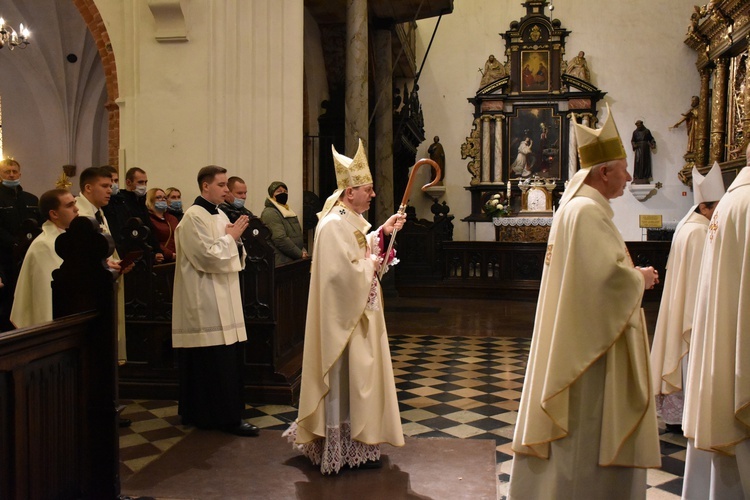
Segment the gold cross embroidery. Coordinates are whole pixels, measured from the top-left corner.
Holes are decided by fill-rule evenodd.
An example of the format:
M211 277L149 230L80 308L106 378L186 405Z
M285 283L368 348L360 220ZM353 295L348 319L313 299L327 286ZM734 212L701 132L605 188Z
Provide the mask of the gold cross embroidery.
M551 261L552 255L553 245L548 245L547 248L545 259L545 265L547 265L549 266Z
M712 242L715 234L719 227L718 224L718 211L715 211L712 217L711 221L709 225L709 240Z

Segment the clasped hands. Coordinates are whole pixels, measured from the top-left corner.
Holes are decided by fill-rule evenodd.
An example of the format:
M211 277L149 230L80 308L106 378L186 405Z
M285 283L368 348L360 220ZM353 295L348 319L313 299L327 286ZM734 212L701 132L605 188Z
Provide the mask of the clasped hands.
M233 237L234 241L238 241L244 232L247 228L249 223L249 219L247 215L242 215L232 224L227 224L226 229L226 233Z
M644 278L644 285L645 289L653 289L655 285L659 284L659 275L657 270L652 267L654 266L642 267L636 266L636 268L643 274Z

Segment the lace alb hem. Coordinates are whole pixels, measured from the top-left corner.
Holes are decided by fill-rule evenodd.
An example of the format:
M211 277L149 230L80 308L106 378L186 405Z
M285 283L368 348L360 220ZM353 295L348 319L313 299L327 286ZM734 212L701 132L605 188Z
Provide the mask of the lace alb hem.
M351 424L347 421L338 426L328 426L326 429L327 439L322 438L303 444L296 444L297 432L297 425L296 421L282 434L298 450L305 456L309 458L314 465L320 465L321 473L326 474L338 473L342 467L347 466L354 468L368 461L375 461L380 459L381 453L379 445L370 445L351 439Z
M658 414L666 424L675 425L682 424L684 401L684 394L682 390L668 395L656 394L656 409Z

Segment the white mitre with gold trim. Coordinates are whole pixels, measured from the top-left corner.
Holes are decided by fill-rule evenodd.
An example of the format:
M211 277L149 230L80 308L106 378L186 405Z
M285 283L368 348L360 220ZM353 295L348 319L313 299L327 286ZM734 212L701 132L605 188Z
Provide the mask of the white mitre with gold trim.
M676 236L682 227L693 214L700 203L719 201L725 193L725 189L720 167L718 162L714 162L713 166L704 177L694 165L692 171L693 193L694 204L683 218L677 225L674 234Z
M719 201L725 193L725 189L720 167L718 162L714 162L713 166L704 177L694 165L692 171L694 204L697 205L701 203Z
M581 168L569 181L559 205L561 209L576 193L580 188L592 167L607 162L626 158L626 153L624 148L611 111L607 103L607 115L601 128L595 129L574 122L574 127Z
M319 219L322 219L333 207L338 200L342 192L348 187L358 187L373 183L373 181L363 142L359 138L357 152L353 158L350 158L337 152L332 144L332 152L337 183L337 190L327 199L321 212L317 214Z

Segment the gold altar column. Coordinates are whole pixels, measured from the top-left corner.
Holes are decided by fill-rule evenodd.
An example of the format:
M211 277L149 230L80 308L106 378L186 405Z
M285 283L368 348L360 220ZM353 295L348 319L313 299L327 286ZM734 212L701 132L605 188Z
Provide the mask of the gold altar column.
M367 0L347 0L346 7L346 36L347 40L346 57L345 121L345 151L340 152L348 156L353 156L357 149L359 137L366 145L368 141L368 12Z
M727 95L728 73L728 64L729 60L725 58L716 59L716 70L714 74L713 94L711 116L710 151L709 160L708 164L713 164L714 161L719 162L723 161L725 141L726 137L726 117Z
M495 183L502 183L503 145L503 125L504 115L494 115L493 117L495 121L495 139L494 150L493 181Z
M490 125L491 115L482 115L482 144L481 148L482 152L481 175L481 183L485 184L490 182L490 173L492 169L491 162L491 142Z
M391 70L392 66L392 42L390 29L377 29L374 33L374 53L375 61L374 74L375 94L377 98L375 112L375 162L376 166L375 181L378 195L375 199L376 217L378 224L383 222L398 208L394 206L393 181L393 126L392 103L393 98Z
M710 91L709 87L712 68L707 66L699 69L700 78L701 82L699 100L697 129L695 137L696 143L694 146L695 150L695 157L694 161L697 166L703 166L707 165L709 146L709 97Z

